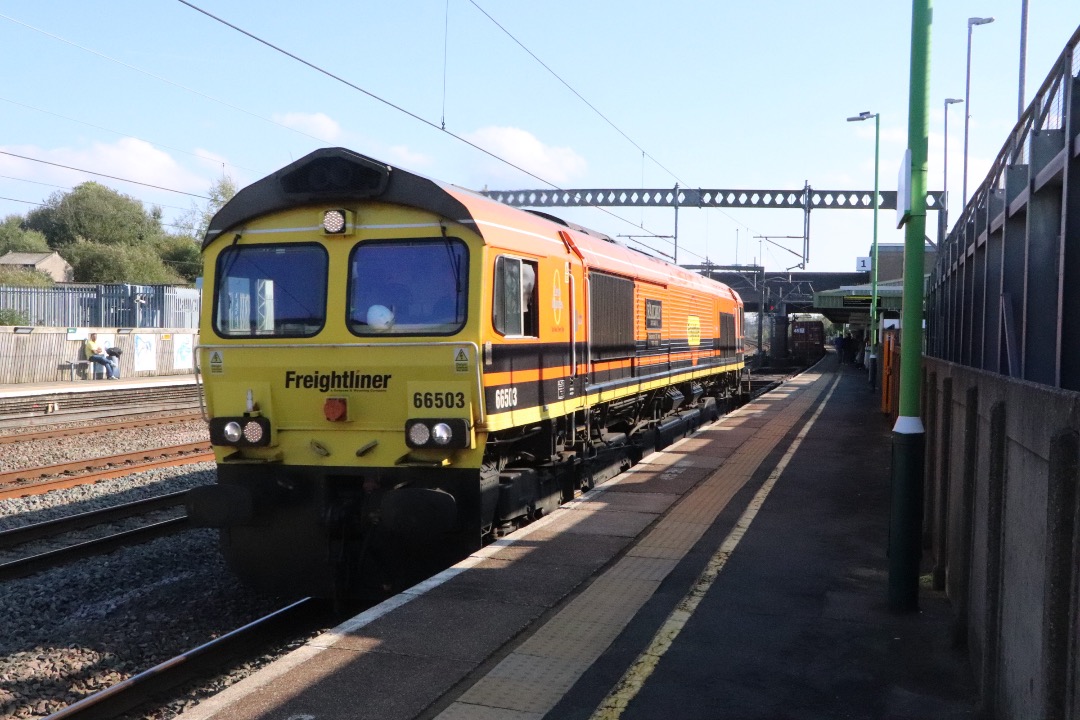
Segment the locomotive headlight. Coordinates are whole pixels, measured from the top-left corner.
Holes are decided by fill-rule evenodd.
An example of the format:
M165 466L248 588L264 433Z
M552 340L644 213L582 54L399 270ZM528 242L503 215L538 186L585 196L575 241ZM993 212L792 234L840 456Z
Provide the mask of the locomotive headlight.
M241 425L235 421L230 421L224 425L222 432L226 440L232 443L238 442L243 435L243 431Z
M445 446L449 444L453 437L453 433L451 427L445 423L436 423L431 430L431 436L436 445Z
M406 422L404 430L406 443L409 447L419 449L436 449L467 448L471 446L471 437L468 420L461 418L427 418L425 419L411 419Z
M209 427L211 443L215 445L226 445L240 447L267 446L271 441L271 428L269 419L265 417L245 415L243 416L212 418Z
M423 422L418 422L411 425L408 429L408 435L409 443L413 446L419 447L427 444L431 436L429 429Z
M343 209L332 209L324 212L323 216L322 227L325 234L348 234L349 230L350 212Z
M243 431L243 435L246 441L253 445L259 445L262 441L264 437L265 431L262 425L257 422L249 421L244 424Z

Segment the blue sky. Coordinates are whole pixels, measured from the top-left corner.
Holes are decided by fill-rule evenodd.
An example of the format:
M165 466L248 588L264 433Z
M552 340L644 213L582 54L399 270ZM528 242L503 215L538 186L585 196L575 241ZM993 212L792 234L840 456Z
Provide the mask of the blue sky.
M881 112L880 187L894 190L907 133L911 3L855 0L708 2L437 0L362 1L192 0L194 4L423 119L416 119L222 25L176 0L11 0L0 3L0 60L7 69L0 93L0 151L176 190L166 191L0 154L0 216L25 213L53 193L92 179L163 209L167 223L197 203L224 171L242 187L321 146L340 145L427 176L475 189L544 188L545 184L493 159L439 129L439 125L563 188L690 187L772 189L872 189L874 122L848 123L845 118L863 111ZM1021 0L939 0L934 9L931 56L929 170L932 190L943 184L943 99L964 97L968 16L994 16L996 22L973 29L968 192L978 185L1017 118ZM682 210L679 215L679 262L749 263L762 260L770 271L798 264L797 256L756 236L802 235L803 215L798 210ZM823 210L812 212L809 271L851 271L872 242L872 212ZM1029 101L1080 22L1076 0L1030 0L1025 101ZM671 209L557 209L552 212L614 236L673 233ZM963 158L963 104L949 109L949 185L954 209L959 203ZM879 242L903 242L892 210L879 217ZM523 44L589 103L584 102L521 48ZM671 253L670 240L652 239L649 244ZM776 241L798 251L801 241Z

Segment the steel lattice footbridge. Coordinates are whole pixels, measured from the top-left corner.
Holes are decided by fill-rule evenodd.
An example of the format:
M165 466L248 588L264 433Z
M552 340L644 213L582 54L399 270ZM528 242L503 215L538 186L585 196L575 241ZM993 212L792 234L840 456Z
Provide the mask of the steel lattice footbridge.
M663 189L554 189L483 191L483 195L510 206L536 208L559 207L671 207L675 213L675 256L668 256L677 264L678 250L678 209L687 207L704 208L801 209L804 214L802 249L800 263L792 267L804 268L809 260L810 212L816 209L874 210L874 190L815 190L808 184L801 189L711 189L675 187ZM898 191L878 191L878 210L896 210ZM941 210L943 191L929 191L926 195L926 210Z
M858 190L818 190L807 186L798 190L680 188L677 184L674 188L658 189L559 189L484 191L485 196L515 207L675 207L722 208L799 209L806 211L817 209L838 209L861 210L873 209L874 191ZM896 210L897 191L879 191L879 210ZM927 208L934 210L940 209L942 191L927 192Z

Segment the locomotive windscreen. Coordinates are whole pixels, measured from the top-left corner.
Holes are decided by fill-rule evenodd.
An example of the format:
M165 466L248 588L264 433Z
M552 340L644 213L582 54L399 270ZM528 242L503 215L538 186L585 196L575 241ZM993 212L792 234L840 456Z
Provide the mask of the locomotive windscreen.
M235 245L223 251L218 258L214 298L214 330L223 337L266 336L289 337L309 337L319 332L325 323L328 257L324 247L316 244Z
M349 266L349 304L348 321L350 329L358 335L444 335L457 333L465 323L467 311L468 248L461 240L440 238L399 241L369 241L357 245L351 255Z

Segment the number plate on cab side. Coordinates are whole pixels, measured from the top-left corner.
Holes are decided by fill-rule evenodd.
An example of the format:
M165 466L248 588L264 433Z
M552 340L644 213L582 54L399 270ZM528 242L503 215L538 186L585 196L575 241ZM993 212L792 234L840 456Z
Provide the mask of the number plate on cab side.
M470 383L458 381L414 381L407 384L407 415L411 417L429 417L472 418Z

